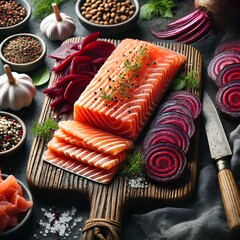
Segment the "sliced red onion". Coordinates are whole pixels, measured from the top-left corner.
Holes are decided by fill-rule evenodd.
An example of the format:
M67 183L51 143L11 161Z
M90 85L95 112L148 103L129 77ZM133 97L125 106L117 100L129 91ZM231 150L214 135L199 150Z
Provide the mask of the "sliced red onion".
M224 113L231 117L235 118L239 118L240 116L240 81L231 81L219 88L219 89L216 96L216 101L217 105L222 113Z
M173 182L179 179L183 174L187 164L187 160L185 154L182 149L171 143L162 143L158 144L155 144L148 148L144 154L145 164L146 173L149 178L157 182L162 183L166 183Z
M190 140L188 136L181 128L176 125L170 124L162 124L153 128L148 132L143 144L144 151L145 151L151 146L158 143L172 143L176 145L182 149L186 154L188 150L190 145Z
M240 52L234 51L225 51L214 56L212 60L210 62L207 69L208 73L208 75L214 82L215 84L218 75L221 70L228 65L234 63L240 63Z
M180 103L183 105L187 107L191 112L194 119L196 119L200 114L202 110L202 104L198 96L195 95L195 94L185 90L180 90L182 91L175 91L170 94L168 100L184 100Z
M240 63L232 63L234 64L230 64L224 67L219 73L216 80L216 84L219 88L220 87L231 81L240 81Z
M189 44L206 38L211 34L213 28L212 21L208 16L206 12L198 10L195 10L195 11L180 19L168 25L166 30L161 30L163 31L156 32L151 29L150 30L155 37L162 39L175 40L176 42L180 42Z

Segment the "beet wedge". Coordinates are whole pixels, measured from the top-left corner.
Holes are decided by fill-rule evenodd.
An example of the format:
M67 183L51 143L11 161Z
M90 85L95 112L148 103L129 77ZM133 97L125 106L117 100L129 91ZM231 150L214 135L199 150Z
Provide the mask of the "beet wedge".
M187 160L185 154L182 149L171 143L159 143L153 145L147 149L144 153L145 164L146 174L149 178L159 183L168 183L176 181L181 178L183 174L187 164Z

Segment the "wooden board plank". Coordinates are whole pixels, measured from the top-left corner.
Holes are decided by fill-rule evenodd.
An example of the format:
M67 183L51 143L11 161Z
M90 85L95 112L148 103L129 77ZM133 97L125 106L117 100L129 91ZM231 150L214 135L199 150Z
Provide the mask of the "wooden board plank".
M199 130L199 119L196 125L196 131L191 143L191 147L188 156L187 172L181 180L176 183L169 185L161 185L155 184L144 178L143 185L139 187L134 187L130 184L132 180L131 177L124 175L117 175L109 185L102 185L83 178L77 175L58 168L47 163L42 160L42 155L46 148L46 143L39 138L35 138L31 150L27 167L27 181L30 187L36 189L70 190L80 191L84 194L87 194L91 202L90 219L108 219L121 223L121 212L126 202L131 199L148 199L162 201L166 204L172 205L177 201L187 199L193 194L196 185L197 171L198 140ZM186 55L187 60L184 66L184 72L196 71L198 80L201 90L202 60L201 55L198 50L188 45L162 42L157 42L156 44ZM54 111L49 107L51 100L46 96L39 120L40 123L44 122L46 119L54 116ZM83 239L93 239L91 230L83 234ZM57 77L53 72L50 80L49 87L56 81ZM77 42L82 39L77 37L66 40L72 42ZM63 115L61 120L72 119L72 115ZM106 40L116 45L119 44L119 40ZM194 93L200 97L201 91L194 90ZM110 234L108 239L111 239Z

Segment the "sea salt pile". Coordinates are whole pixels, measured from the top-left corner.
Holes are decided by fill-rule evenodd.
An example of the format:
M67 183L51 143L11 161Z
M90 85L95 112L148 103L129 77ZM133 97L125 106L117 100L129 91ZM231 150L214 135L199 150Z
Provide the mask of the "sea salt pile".
M135 188L144 188L148 186L147 181L146 183L145 178L141 177L137 177L137 178L128 179L128 185L129 183L130 187Z
M76 217L76 213L77 209L73 207L72 208L71 210L66 210L62 212L60 212L51 208L48 210L44 208L40 208L44 216L44 219L40 219L38 225L39 223L40 230L39 234L44 237L50 236L54 236L58 239L69 239L70 235L73 239L79 239L80 237L81 230L79 227L79 223L84 219L80 216L81 217ZM34 236L37 240L40 237L36 234Z

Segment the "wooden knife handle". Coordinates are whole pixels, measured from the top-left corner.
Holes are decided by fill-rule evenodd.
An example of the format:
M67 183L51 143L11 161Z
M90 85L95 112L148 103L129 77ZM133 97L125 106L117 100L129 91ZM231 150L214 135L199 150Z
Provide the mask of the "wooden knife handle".
M240 236L240 195L238 187L230 167L224 167L220 169L219 168L218 177L220 190L224 207L228 225L231 231L234 236ZM225 161L224 165L228 164ZM222 162L224 161L223 159Z

